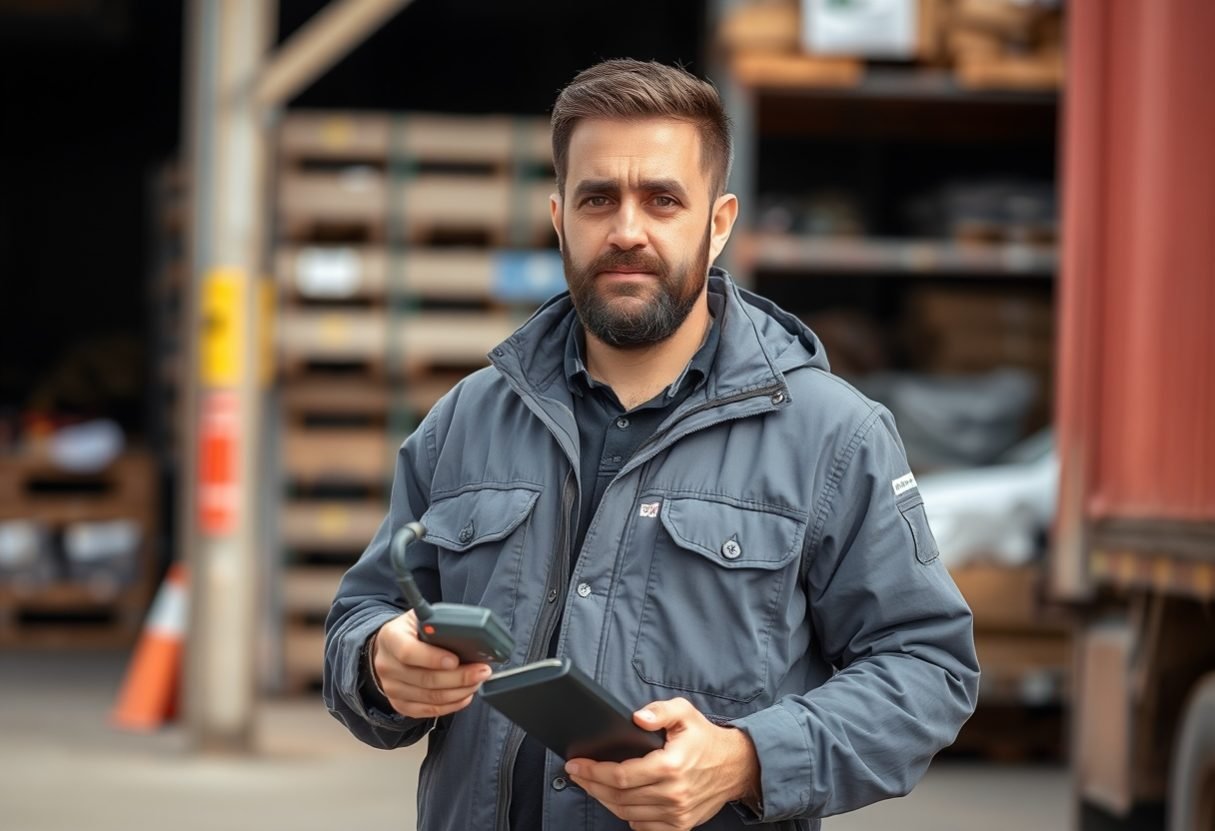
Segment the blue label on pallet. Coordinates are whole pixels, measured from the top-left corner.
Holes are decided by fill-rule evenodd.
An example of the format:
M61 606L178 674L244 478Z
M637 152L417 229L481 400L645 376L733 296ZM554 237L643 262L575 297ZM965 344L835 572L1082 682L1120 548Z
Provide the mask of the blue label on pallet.
M561 257L558 251L509 251L495 253L493 264L493 293L496 299L508 302L541 302L566 289Z

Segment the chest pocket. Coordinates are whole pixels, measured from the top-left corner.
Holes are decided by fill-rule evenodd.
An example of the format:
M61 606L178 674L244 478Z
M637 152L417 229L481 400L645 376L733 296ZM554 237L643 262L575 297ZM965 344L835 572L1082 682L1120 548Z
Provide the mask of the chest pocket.
M426 529L426 541L437 547L442 600L486 606L499 613L509 625L513 619L523 552L532 512L539 496L538 488L486 485L434 500L420 520Z
M704 702L710 712L729 713L731 704L751 702L765 690L768 676L769 638L777 613L796 584L797 565L806 527L805 518L701 498L666 498L660 509L661 528L657 533L633 657L634 669L646 683L714 698Z

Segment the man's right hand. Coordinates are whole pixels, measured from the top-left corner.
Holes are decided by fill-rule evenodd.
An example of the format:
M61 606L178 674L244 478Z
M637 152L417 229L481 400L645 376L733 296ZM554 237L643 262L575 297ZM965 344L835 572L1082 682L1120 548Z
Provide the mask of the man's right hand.
M459 657L450 651L425 643L419 639L415 612L410 611L384 624L376 633L372 648L371 663L377 682L395 711L405 716L416 718L433 718L456 712L468 706L480 684L493 672L487 663L459 664Z

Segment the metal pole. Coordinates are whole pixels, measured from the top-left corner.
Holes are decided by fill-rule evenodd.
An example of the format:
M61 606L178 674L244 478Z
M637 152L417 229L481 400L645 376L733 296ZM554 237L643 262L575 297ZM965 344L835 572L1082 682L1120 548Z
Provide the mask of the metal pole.
M192 0L187 24L189 99L186 133L190 147L190 179L192 187L190 340L197 358L187 375L196 426L186 468L188 548L191 591L191 616L186 673L187 720L195 745L206 750L248 751L252 746L256 687L257 608L260 596L258 526L261 517L258 454L262 432L262 331L260 298L267 200L265 116L252 97L252 84L274 35L274 0Z

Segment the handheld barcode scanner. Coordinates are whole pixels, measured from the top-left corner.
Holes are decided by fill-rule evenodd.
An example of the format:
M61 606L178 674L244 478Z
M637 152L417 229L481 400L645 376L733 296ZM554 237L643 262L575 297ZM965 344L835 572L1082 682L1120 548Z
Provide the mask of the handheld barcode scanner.
M405 555L406 547L415 540L424 538L426 530L419 522L409 522L394 534L390 546L390 556L400 589L417 616L420 640L458 654L462 663L489 662L505 662L514 648L514 640L494 611L482 607L450 603L429 604L419 590L406 563Z

